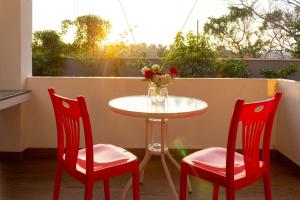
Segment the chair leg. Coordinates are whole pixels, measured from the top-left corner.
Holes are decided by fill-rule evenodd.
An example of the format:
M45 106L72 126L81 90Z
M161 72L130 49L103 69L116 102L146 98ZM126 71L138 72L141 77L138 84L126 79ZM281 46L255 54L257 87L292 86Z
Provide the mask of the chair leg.
M84 200L92 200L93 192L93 183L92 181L88 179L86 183L85 184L85 189Z
M54 187L53 200L58 200L59 198L60 188L61 186L62 172L63 169L61 164L58 160L56 166L55 182Z
M186 200L187 196L186 198L187 186L187 174L183 167L181 165L180 176L180 200Z
M133 198L134 200L138 200L140 199L139 188L139 170L138 165L137 165L134 170L133 173L133 183L132 187L133 193Z
M265 200L271 200L272 198L271 183L271 179L270 172L267 172L263 177L264 184Z
M235 200L235 196L234 191L235 193L233 186L229 187L226 187L226 200Z
M218 200L219 189L219 185L216 183L214 183L213 192L213 200Z
M109 180L107 179L106 178L103 182L104 186L104 190L105 200L110 200L110 193Z

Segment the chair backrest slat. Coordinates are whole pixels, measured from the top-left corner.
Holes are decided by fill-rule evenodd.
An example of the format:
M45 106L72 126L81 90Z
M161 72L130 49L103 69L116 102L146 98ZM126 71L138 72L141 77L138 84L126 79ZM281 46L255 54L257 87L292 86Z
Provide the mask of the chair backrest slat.
M66 163L70 163L70 167L75 168L77 160L79 146L80 136L80 128L79 123L80 123L79 119L73 118L63 114L62 119L62 124L63 124L66 141L65 146L65 157Z
M263 120L259 120L261 121L253 122L248 125L243 124L242 139L243 151L244 159L246 170L246 172L251 174L251 171L255 172L259 167L259 163L260 159L259 154L259 149L262 132L265 125L265 121Z

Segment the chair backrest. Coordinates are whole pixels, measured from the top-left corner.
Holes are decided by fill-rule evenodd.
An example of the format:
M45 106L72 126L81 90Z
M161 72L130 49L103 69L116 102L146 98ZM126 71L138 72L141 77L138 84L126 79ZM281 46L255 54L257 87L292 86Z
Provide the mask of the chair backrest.
M270 99L263 101L251 103L245 103L244 100L237 100L235 106L230 125L227 144L227 155L226 170L227 178L233 180L234 174L234 155L237 135L238 133L238 128L241 127L242 139L242 153L244 157L245 168L246 172L246 177L250 177L253 175L257 174L260 167L260 160L262 160L264 164L269 166L269 161L270 141L272 129L272 125L278 104L282 95L281 93L276 93L274 97ZM262 142L262 159L260 159L260 154L259 150L261 140Z
M82 122L84 129L85 144L86 152L87 172L93 170L93 142L90 121L87 109L85 100L83 96L78 96L76 100L63 97L56 94L53 88L48 89L48 90L53 106L56 120L57 132L58 157L65 165L67 169L71 170L76 170L77 159L80 141L80 127Z

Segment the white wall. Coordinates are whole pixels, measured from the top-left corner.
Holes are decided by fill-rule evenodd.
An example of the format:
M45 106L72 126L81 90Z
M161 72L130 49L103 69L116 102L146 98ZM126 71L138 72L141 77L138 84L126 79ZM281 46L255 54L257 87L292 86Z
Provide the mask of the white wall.
M276 142L276 149L300 166L300 82L293 81L289 80L279 80L279 85L278 89L283 92L283 96L280 105L278 115L278 128Z
M128 95L146 94L147 90L147 83L143 82L138 78L42 78L34 77L27 80L28 83L27 88L32 90L31 99L22 105L22 121L25 125L24 130L26 135L25 146L30 148L47 147L56 147L56 133L54 117L51 103L47 92L47 88L54 87L58 94L69 97L74 98L78 95L83 95L86 97L92 123L94 143L110 143L124 147L137 148L143 147L144 143L144 119L133 118L112 113L109 109L107 104L110 99ZM267 86L268 81L263 79L176 79L169 88L169 95L187 96L199 98L208 103L208 109L206 113L200 116L186 119L178 119L170 120L170 131L169 138L172 147L199 148L203 148L216 145L225 146L227 141L227 132L231 115L236 98L244 98L249 101L261 100L267 98Z
M32 38L32 17L31 13L32 5L32 0L0 0L0 75L0 90L10 89L14 90L25 89L26 76L31 76L32 66L31 42ZM23 142L24 137L21 119L21 109L19 105L17 105L10 108L0 111L0 151L20 151L24 149Z
M31 76L32 72L32 55L31 51L32 29L32 16L31 14L32 4L31 0L0 0L0 25L1 29L0 34L0 89L20 89L25 88L25 81L27 76Z
M20 46L21 40L21 23L20 18L21 20L20 2L17 0L8 1L6 0L0 0L0 25L1 29L0 36L0 89L20 89L20 66L21 60L20 62L21 55Z

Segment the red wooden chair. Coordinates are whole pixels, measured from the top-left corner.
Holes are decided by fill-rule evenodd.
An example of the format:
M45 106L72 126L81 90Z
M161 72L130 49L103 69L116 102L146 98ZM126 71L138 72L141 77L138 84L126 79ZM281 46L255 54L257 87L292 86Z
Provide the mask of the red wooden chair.
M214 183L213 199L218 200L219 185L225 187L227 200L235 200L235 191L240 189L256 181L263 176L265 195L265 199L270 200L272 199L271 191L270 168L269 154L270 146L270 140L274 116L279 102L282 95L281 93L276 93L275 97L271 99L259 102L249 103L244 103L244 100L237 100L235 106L230 125L227 143L227 148L214 147L198 151L187 156L181 161L180 188L180 200L186 200L186 192L187 176L189 175L201 178ZM242 130L242 154L235 152L236 140L239 126ZM259 150L261 137L263 134L262 153L261 159Z
M139 174L137 157L124 149L108 144L101 144L93 145L92 133L90 121L85 100L83 96L77 97L77 100L70 99L59 96L55 93L53 88L48 89L54 109L56 119L58 143L57 161L55 181L54 194L53 199L57 200L59 197L62 173L63 169L85 185L85 190L84 199L88 200L92 199L93 187L94 182L98 180L103 180L105 199L110 200L109 183L109 177L116 176L126 173L133 173L133 199L139 200ZM82 121L85 141L85 148L79 150L80 134L80 125Z

